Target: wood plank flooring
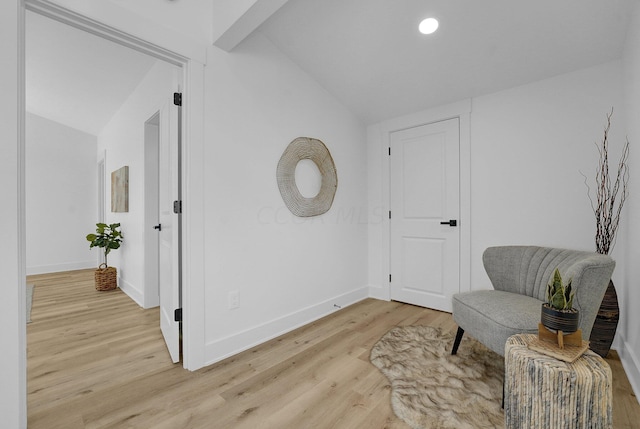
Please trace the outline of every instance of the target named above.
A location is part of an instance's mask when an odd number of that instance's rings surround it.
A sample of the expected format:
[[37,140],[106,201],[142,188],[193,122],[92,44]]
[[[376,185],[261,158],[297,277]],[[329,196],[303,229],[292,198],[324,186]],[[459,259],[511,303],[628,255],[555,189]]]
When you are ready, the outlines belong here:
[[[97,292],[93,286],[93,269],[28,277],[28,282],[35,284],[32,321],[28,326],[28,428],[64,429],[87,428],[310,428],[405,429],[409,427],[392,414],[388,381],[367,359],[372,345],[393,326],[415,324],[438,326],[452,331],[456,328],[450,314],[399,303],[369,299],[214,365],[192,372],[171,363],[160,333],[158,309],[142,310],[121,291]],[[614,427],[622,429],[636,427],[640,417],[640,406],[632,392],[617,355],[608,358],[614,374]]]

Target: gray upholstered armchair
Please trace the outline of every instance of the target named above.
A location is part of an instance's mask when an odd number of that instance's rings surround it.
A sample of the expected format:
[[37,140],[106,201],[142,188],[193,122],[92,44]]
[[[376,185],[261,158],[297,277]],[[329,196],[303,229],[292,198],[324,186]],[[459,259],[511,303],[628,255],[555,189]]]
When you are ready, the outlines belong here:
[[541,310],[541,305],[545,298],[546,287],[555,269],[559,268],[563,278],[571,278],[575,294],[573,305],[581,312],[579,326],[582,331],[583,339],[588,340],[601,302],[616,263],[608,256],[595,253],[581,251],[531,246],[505,246],[487,248],[483,255],[484,266],[495,290],[480,290],[453,295],[453,317],[458,326],[458,330],[451,354],[455,354],[465,331],[480,342],[500,355],[504,355],[504,347],[507,339],[512,335],[522,333],[537,333]]

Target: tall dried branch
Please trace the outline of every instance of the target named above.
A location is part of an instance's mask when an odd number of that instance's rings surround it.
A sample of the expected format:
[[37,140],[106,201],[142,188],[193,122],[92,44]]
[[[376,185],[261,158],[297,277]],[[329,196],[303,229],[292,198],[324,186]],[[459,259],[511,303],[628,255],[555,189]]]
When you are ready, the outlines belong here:
[[607,116],[607,121],[601,145],[596,144],[599,154],[598,165],[596,171],[596,196],[595,201],[591,198],[589,186],[588,193],[596,220],[596,229],[595,240],[597,253],[608,254],[614,246],[622,208],[628,195],[627,190],[629,175],[628,168],[629,142],[627,138],[618,165],[615,178],[612,182],[609,169],[609,143],[608,138],[613,110]]

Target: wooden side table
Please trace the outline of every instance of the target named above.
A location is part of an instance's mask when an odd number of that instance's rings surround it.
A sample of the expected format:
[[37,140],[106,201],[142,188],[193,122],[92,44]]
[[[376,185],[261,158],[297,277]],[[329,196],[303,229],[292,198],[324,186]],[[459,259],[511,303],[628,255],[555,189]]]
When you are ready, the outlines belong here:
[[527,334],[519,334],[508,338],[505,347],[505,392],[504,405],[506,429],[545,429],[612,428],[612,372],[607,362],[595,353],[589,350],[571,364],[527,348],[530,341],[537,339],[537,335]]

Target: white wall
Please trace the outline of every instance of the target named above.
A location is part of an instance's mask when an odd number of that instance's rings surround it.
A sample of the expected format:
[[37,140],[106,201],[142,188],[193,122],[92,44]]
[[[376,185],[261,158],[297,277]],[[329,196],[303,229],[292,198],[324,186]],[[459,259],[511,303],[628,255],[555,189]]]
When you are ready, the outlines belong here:
[[96,257],[89,249],[85,236],[94,231],[97,218],[97,176],[96,171],[97,137],[33,114],[27,114],[25,126],[26,166],[26,239],[27,274],[34,274],[97,267]]
[[[147,292],[145,273],[145,234],[155,233],[151,225],[145,224],[145,156],[144,131],[146,122],[165,105],[172,102],[176,79],[180,72],[179,68],[164,62],[158,61],[98,136],[98,151],[106,151],[107,215],[107,223],[121,223],[121,228],[124,238],[121,248],[110,253],[108,257],[109,265],[118,268],[119,287],[140,305],[146,308],[157,305],[157,295],[149,296]],[[110,173],[124,166],[129,166],[129,211],[125,213],[111,213],[110,208]]]
[[[343,106],[285,57],[263,35],[257,34],[247,39],[230,54],[213,47],[209,51],[206,81],[206,95],[205,200],[206,326],[207,362],[215,361],[336,310],[335,304],[343,306],[366,297],[366,223],[366,139],[364,126]],[[332,208],[325,215],[304,219],[295,217],[286,208],[279,193],[276,181],[276,165],[287,145],[298,136],[314,137],[324,141],[334,159],[338,176],[338,188]],[[228,310],[227,301],[229,291],[239,291],[239,309]]]
[[[491,287],[480,260],[486,246],[506,244],[529,244],[593,250],[594,221],[581,171],[592,179],[597,160],[597,150],[594,144],[601,137],[607,114],[612,106],[621,111],[614,118],[611,133],[613,153],[618,148],[624,129],[624,117],[622,110],[621,62],[613,62],[591,68],[472,99],[470,134],[471,161],[470,184],[470,219],[461,219],[461,223],[471,227],[471,290]],[[380,213],[385,213],[383,192],[387,179],[376,172],[384,171],[382,163],[389,161],[383,155],[388,144],[377,139],[379,124],[369,126],[369,210],[372,219],[380,219]],[[383,219],[379,222],[372,222],[369,227],[369,284],[372,291],[389,288],[378,268],[384,265],[389,252],[383,247],[389,224]],[[438,108],[411,117],[437,117]]]
[[624,256],[625,262],[623,273],[625,288],[618,291],[620,304],[621,319],[618,329],[618,336],[622,345],[619,350],[624,367],[635,391],[636,395],[640,395],[640,314],[636,308],[636,304],[640,302],[640,289],[639,285],[640,273],[640,228],[637,222],[640,217],[640,125],[638,119],[640,115],[640,5],[637,5],[630,24],[624,54],[624,67],[625,111],[627,119],[627,135],[630,142],[630,196],[627,203],[627,209],[624,220],[626,228],[626,245],[620,253]]
[[490,287],[481,262],[481,254],[487,246],[509,244],[528,244],[589,250],[594,251],[595,222],[581,171],[588,176],[587,183],[594,187],[594,175],[598,160],[598,153],[595,143],[601,140],[608,113],[613,106],[615,110],[610,133],[611,155],[618,154],[623,140],[625,125],[622,100],[621,62],[613,62],[473,99],[471,119],[472,271],[473,289]]
[[26,329],[25,306],[24,225],[23,172],[20,167],[23,157],[19,143],[22,137],[20,113],[24,106],[23,96],[24,84],[23,69],[19,66],[23,59],[16,48],[23,39],[24,31],[24,18],[20,12],[20,0],[0,2],[0,26],[2,33],[0,40],[0,53],[4,64],[13,65],[0,68],[0,91],[3,95],[3,103],[0,103],[0,133],[2,140],[0,147],[0,183],[2,183],[2,195],[4,203],[0,205],[0,234],[2,241],[0,248],[0,272],[2,272],[4,309],[0,314],[0,342],[3,346],[3,351],[0,355],[0,412],[3,426],[10,428],[26,428]]

